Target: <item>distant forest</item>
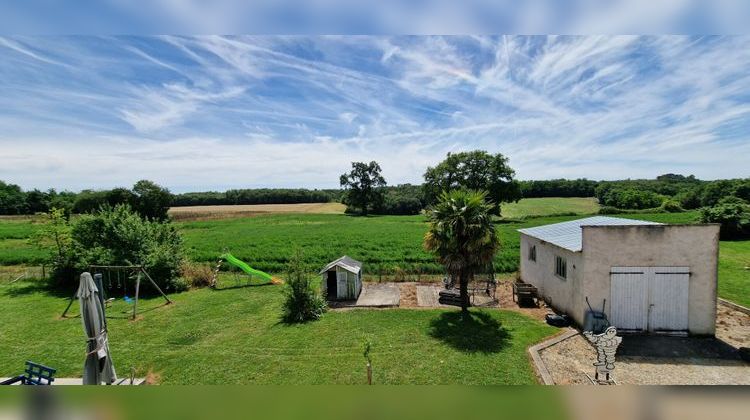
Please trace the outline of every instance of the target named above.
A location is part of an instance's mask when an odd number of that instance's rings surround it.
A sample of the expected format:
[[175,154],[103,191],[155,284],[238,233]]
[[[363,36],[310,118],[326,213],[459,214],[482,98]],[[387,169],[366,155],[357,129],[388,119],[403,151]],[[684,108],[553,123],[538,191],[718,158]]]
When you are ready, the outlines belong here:
[[[750,178],[704,181],[688,175],[666,174],[653,179],[640,179],[613,181],[595,181],[584,179],[567,180],[561,179],[538,181],[517,181],[522,198],[551,197],[596,197],[602,206],[602,213],[660,209],[668,211],[687,210],[713,206],[723,199],[729,197],[750,202]],[[68,213],[88,213],[105,205],[113,206],[125,202],[137,207],[140,195],[127,188],[116,188],[109,190],[85,190],[80,192],[58,191],[53,189],[42,191],[36,189],[25,191],[18,186],[0,181],[0,215],[32,214],[47,211],[51,208],[62,208]],[[194,206],[252,204],[280,204],[340,202],[345,191],[341,189],[309,189],[261,188],[257,189],[234,189],[222,192],[191,192],[171,195],[171,206]],[[421,185],[404,184],[383,187],[383,199],[374,210],[374,214],[417,214],[427,206],[424,189]]]

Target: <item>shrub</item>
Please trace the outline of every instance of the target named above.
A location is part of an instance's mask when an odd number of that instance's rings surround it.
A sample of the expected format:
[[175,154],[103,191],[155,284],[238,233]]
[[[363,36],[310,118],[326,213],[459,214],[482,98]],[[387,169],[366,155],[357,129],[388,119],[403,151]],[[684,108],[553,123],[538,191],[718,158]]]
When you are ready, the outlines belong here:
[[285,298],[283,305],[283,312],[282,317],[285,322],[290,323],[299,323],[318,319],[322,316],[326,309],[326,303],[323,298],[313,286],[311,278],[304,265],[301,251],[297,250],[289,261],[287,267],[286,280],[284,292]]
[[383,199],[374,210],[373,213],[387,215],[415,215],[420,213],[423,208],[422,202],[416,197],[399,195],[388,192]]
[[680,205],[680,203],[676,201],[671,199],[666,199],[659,208],[661,211],[669,213],[674,213],[683,212],[684,210]]
[[627,214],[629,211],[610,206],[601,206],[598,213],[602,215]]
[[214,273],[213,269],[209,266],[204,264],[197,264],[185,261],[181,266],[181,271],[182,277],[191,288],[201,288],[211,286],[213,281]]
[[665,197],[654,192],[645,190],[641,190],[634,188],[623,188],[613,187],[615,188],[600,189],[601,195],[599,198],[602,205],[614,207],[622,209],[646,209],[659,207],[665,199]]
[[74,268],[74,261],[72,261],[72,247],[71,228],[69,220],[65,214],[65,210],[54,208],[44,215],[44,223],[37,232],[30,238],[30,242],[48,253],[47,261],[52,264],[52,270],[51,277],[54,286],[57,280],[73,278],[76,274]]
[[733,195],[735,191],[735,185],[733,181],[729,180],[718,180],[709,183],[704,186],[701,192],[701,205],[705,207],[710,207],[718,204],[719,201],[723,198]]
[[629,214],[642,214],[663,213],[667,212],[661,207],[642,209],[622,209],[609,206],[602,206],[597,214],[606,215]]
[[737,239],[750,237],[750,205],[745,201],[736,197],[727,197],[718,201],[717,206],[703,208],[701,211],[701,221],[704,223],[721,223],[720,233],[722,239]]
[[168,223],[161,223],[143,219],[127,205],[119,205],[113,208],[106,206],[93,214],[83,215],[70,224],[70,243],[61,250],[60,257],[52,260],[54,268],[53,275],[58,285],[75,284],[75,274],[88,269],[89,265],[126,265],[135,264],[142,265],[158,285],[165,291],[179,291],[185,289],[185,284],[179,281],[180,265],[183,259],[182,240],[175,227]]
[[701,190],[699,187],[695,187],[683,191],[675,195],[673,199],[677,201],[683,209],[688,209],[688,210],[700,208],[701,206]]
[[735,196],[744,200],[750,202],[750,179],[743,182],[739,183],[736,188],[734,194]]

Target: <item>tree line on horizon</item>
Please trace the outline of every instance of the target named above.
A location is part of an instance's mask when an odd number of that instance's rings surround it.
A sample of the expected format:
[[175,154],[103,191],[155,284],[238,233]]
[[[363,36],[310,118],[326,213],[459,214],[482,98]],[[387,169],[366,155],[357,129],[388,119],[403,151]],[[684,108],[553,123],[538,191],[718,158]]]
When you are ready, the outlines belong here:
[[54,208],[61,208],[68,214],[90,213],[105,205],[127,204],[140,213],[151,218],[163,219],[170,206],[273,204],[344,202],[349,213],[405,215],[417,214],[435,202],[441,191],[459,188],[487,191],[493,213],[500,214],[502,203],[516,201],[523,198],[564,197],[596,197],[602,207],[602,213],[649,210],[680,211],[715,206],[722,198],[731,197],[750,202],[750,178],[707,181],[698,179],[691,175],[665,174],[653,179],[632,179],[612,181],[597,181],[585,179],[517,180],[505,156],[481,151],[448,153],[445,160],[425,171],[423,185],[406,184],[388,185],[377,162],[352,162],[352,171],[342,175],[340,179],[341,189],[268,188],[246,189],[232,189],[222,192],[214,191],[173,194],[166,189],[150,181],[142,180],[131,189],[121,187],[103,190],[85,190],[78,192],[33,189],[25,191],[18,186],[0,181],[0,215],[15,215],[42,213]]

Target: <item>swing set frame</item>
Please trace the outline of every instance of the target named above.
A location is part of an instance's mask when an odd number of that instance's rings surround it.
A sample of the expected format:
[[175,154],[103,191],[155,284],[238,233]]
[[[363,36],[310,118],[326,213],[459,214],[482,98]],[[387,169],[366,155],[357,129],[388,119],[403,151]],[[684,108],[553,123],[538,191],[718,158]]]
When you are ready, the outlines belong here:
[[[132,319],[135,320],[137,316],[137,310],[141,280],[144,277],[150,282],[166,301],[166,305],[173,303],[151,277],[142,265],[89,265],[89,272],[93,274],[105,271],[110,275],[112,270],[117,270],[118,276],[118,280],[120,271],[129,271],[136,274],[136,280],[133,309],[132,314]],[[65,317],[68,311],[76,298],[74,291],[66,308],[60,317]],[[124,282],[127,281],[128,276],[126,274]],[[103,285],[98,285],[96,286],[100,287]]]

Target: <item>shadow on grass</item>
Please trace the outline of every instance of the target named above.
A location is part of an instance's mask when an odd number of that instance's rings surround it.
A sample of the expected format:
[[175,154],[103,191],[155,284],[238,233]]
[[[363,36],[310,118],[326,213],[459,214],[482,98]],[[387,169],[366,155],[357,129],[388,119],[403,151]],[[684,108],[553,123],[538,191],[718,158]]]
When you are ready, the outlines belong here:
[[510,336],[500,323],[486,312],[470,311],[468,319],[464,320],[460,312],[443,312],[431,321],[429,333],[432,337],[442,341],[457,350],[470,353],[496,353],[501,351],[508,343]]
[[10,297],[17,297],[39,293],[55,297],[68,297],[72,296],[76,289],[68,289],[50,286],[47,282],[39,280],[41,281],[27,282],[16,284],[12,284],[4,285],[4,287],[0,288],[0,294]]
[[256,287],[271,286],[276,285],[272,282],[266,282],[268,283],[249,284],[241,285],[237,285],[211,288],[211,290],[218,291],[232,290],[236,289],[249,288]]

